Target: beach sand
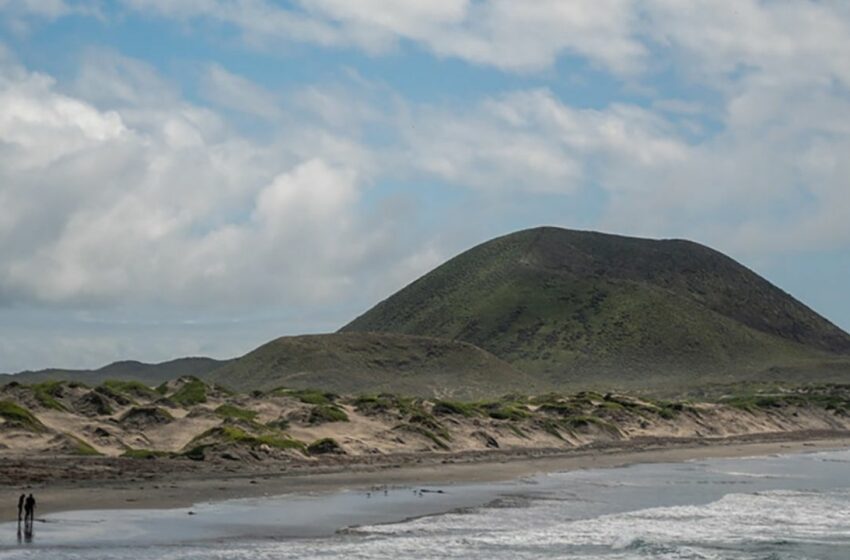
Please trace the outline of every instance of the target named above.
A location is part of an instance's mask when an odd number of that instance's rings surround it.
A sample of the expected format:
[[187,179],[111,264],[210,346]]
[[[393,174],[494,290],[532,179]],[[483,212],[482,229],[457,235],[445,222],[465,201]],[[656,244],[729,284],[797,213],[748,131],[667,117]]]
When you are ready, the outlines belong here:
[[[516,453],[506,452],[439,454],[435,453],[416,456],[386,457],[378,462],[339,461],[333,464],[295,468],[290,465],[207,465],[184,460],[164,459],[139,460],[113,459],[109,462],[95,458],[1,458],[0,468],[4,489],[2,498],[8,506],[0,509],[0,521],[15,520],[18,494],[33,492],[38,500],[38,516],[53,512],[136,508],[159,509],[186,507],[199,503],[253,497],[334,492],[344,489],[366,489],[385,485],[415,487],[426,485],[506,481],[540,473],[622,466],[637,463],[679,462],[698,459],[782,454],[850,447],[850,435],[846,432],[795,432],[708,440],[692,438],[647,440],[569,450],[524,450]],[[41,481],[28,484],[31,472],[38,472]]]

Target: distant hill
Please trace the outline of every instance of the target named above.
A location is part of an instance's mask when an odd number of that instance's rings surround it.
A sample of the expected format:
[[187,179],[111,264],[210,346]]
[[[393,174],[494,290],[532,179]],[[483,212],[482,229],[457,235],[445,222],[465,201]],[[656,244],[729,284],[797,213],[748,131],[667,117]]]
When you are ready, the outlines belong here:
[[278,338],[233,361],[209,375],[208,380],[241,391],[258,389],[265,390],[283,386],[296,389],[319,388],[340,393],[372,393],[391,392],[418,396],[468,398],[500,395],[513,391],[530,392],[535,388],[529,377],[491,354],[470,344],[427,337],[368,333],[348,333],[344,334],[309,335]]
[[702,245],[683,240],[651,240],[545,227],[514,233],[476,246],[428,273],[342,328],[341,332],[389,332],[439,337],[475,344],[553,386],[619,386],[623,387],[694,386],[705,383],[778,378],[806,381],[818,378],[850,380],[850,336],[791,296],[727,256]]
[[77,381],[92,385],[96,385],[108,379],[135,380],[150,385],[157,385],[163,382],[177,377],[189,375],[200,377],[205,377],[212,371],[225,365],[229,362],[202,357],[189,357],[177,359],[156,364],[151,364],[134,361],[118,361],[95,370],[80,370],[48,369],[37,371],[27,371],[12,375],[0,375],[0,384],[7,383],[13,381],[29,384],[52,380]]

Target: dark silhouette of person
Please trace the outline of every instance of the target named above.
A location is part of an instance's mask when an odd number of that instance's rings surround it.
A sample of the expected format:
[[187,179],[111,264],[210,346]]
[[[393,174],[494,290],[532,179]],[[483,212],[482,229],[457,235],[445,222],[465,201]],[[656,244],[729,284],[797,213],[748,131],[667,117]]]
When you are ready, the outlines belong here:
[[25,498],[26,498],[25,494],[21,494],[18,501],[18,514],[17,519],[19,525],[21,523],[23,514]]
[[25,501],[25,525],[28,519],[28,521],[31,527],[34,520],[34,516],[36,501],[33,494],[29,494]]

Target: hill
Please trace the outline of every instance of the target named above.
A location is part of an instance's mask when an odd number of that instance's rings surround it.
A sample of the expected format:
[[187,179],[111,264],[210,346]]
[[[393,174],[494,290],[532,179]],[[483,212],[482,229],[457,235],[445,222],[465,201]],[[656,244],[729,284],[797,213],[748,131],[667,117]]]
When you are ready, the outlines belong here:
[[28,371],[10,375],[0,375],[0,384],[15,381],[21,383],[37,383],[47,381],[75,381],[92,385],[96,385],[110,379],[117,379],[138,381],[148,385],[156,385],[174,378],[187,375],[203,377],[229,362],[202,357],[187,357],[155,364],[151,364],[134,361],[118,361],[95,370],[80,370],[48,369],[36,371]]
[[758,379],[813,380],[813,375],[827,380],[846,379],[850,371],[850,336],[777,287],[730,258],[707,247],[684,240],[651,240],[546,227],[518,232],[486,242],[459,255],[419,279],[342,328],[340,332],[390,332],[439,337],[473,343],[547,383],[560,387],[691,387],[707,383]]
[[470,398],[497,395],[519,390],[528,391],[534,387],[527,376],[491,354],[470,344],[426,337],[367,333],[309,335],[278,338],[213,372],[207,379],[236,390],[264,390],[283,386],[296,389],[319,388],[340,393],[368,393],[395,392],[418,396]]

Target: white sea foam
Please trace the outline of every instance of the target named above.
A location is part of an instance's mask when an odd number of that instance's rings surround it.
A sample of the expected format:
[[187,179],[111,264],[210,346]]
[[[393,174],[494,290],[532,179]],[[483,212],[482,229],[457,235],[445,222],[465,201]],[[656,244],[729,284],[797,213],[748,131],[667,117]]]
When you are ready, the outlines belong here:
[[[301,559],[331,560],[352,559],[396,560],[419,559],[509,560],[559,558],[575,560],[846,560],[850,542],[850,491],[843,465],[831,462],[850,456],[842,452],[750,460],[705,461],[699,465],[641,465],[620,469],[584,471],[542,477],[533,494],[546,499],[503,499],[500,505],[431,516],[393,524],[364,526],[330,538],[277,539],[254,537],[224,538],[218,532],[212,541],[198,533],[202,541],[148,546],[95,546],[78,548],[0,549],[0,560],[31,560],[49,558],[68,560],[278,560]],[[261,501],[230,504],[227,510],[211,505],[197,516],[174,515],[161,522],[191,524],[218,515],[225,523],[244,522],[254,508],[265,508],[263,517],[270,524],[276,519],[274,506]],[[124,512],[124,522],[110,517],[110,528],[121,528],[138,513]],[[732,494],[724,483],[741,484],[736,478],[746,479]],[[436,502],[450,499],[448,494],[430,497]],[[88,519],[82,514],[73,514],[74,519]]]
[[[554,550],[565,547],[598,547],[625,551],[637,543],[642,546],[657,546],[670,548],[669,553],[679,555],[694,543],[726,546],[741,543],[793,541],[799,543],[821,543],[850,538],[850,516],[847,492],[827,494],[808,492],[772,491],[753,494],[730,494],[711,504],[653,508],[580,520],[560,519],[557,504],[541,504],[536,507],[514,512],[507,520],[498,511],[484,510],[474,515],[453,514],[421,519],[399,524],[361,528],[364,533],[393,535],[406,546],[417,547],[423,542],[440,542],[449,548],[456,545],[468,549],[520,549],[528,547],[540,550]],[[698,553],[691,549],[690,557],[701,558]]]

